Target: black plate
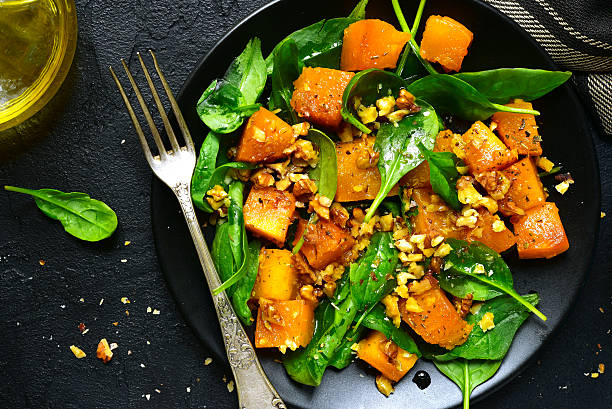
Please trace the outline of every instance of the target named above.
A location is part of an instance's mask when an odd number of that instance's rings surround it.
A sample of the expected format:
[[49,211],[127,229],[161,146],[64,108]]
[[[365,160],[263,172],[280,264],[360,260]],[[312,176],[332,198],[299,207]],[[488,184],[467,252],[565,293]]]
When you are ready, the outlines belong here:
[[[600,212],[600,189],[598,168],[592,144],[593,128],[571,86],[565,85],[533,104],[543,114],[538,118],[546,156],[572,173],[576,182],[564,197],[554,191],[552,178],[544,179],[552,200],[557,203],[571,246],[567,252],[551,260],[519,261],[514,252],[505,257],[514,272],[516,288],[522,293],[534,290],[541,294],[540,309],[550,318],[545,323],[532,316],[519,331],[502,366],[493,378],[475,390],[473,401],[499,388],[517,375],[565,316],[586,276],[595,241]],[[323,409],[362,408],[399,408],[410,402],[410,407],[427,408],[449,408],[460,404],[461,396],[458,388],[426,361],[420,360],[415,367],[430,372],[432,385],[421,391],[410,380],[415,370],[396,386],[396,392],[386,399],[376,389],[372,370],[360,361],[342,371],[328,370],[320,386],[316,389],[298,384],[289,379],[282,366],[273,361],[275,354],[261,351],[260,358],[269,378],[285,401],[294,407]],[[210,81],[223,75],[228,66],[252,36],[260,36],[265,56],[277,42],[293,31],[326,17],[346,16],[357,1],[312,0],[302,4],[286,0],[281,0],[268,5],[247,18],[222,39],[212,51],[202,59],[186,82],[179,96],[179,103],[196,142],[201,143],[207,131],[195,112],[196,102]],[[190,236],[173,193],[155,178],[152,187],[152,219],[159,260],[169,286],[182,312],[196,333],[215,355],[224,358],[224,349],[212,303]],[[457,19],[474,32],[474,40],[463,66],[464,71],[509,67],[557,69],[549,57],[519,26],[489,6],[476,1],[429,0],[423,21],[431,14],[446,15]],[[379,18],[394,23],[396,19],[387,0],[371,0],[368,9],[368,18]],[[414,7],[405,2],[407,21],[413,20]],[[211,239],[212,233],[209,228],[206,239]]]

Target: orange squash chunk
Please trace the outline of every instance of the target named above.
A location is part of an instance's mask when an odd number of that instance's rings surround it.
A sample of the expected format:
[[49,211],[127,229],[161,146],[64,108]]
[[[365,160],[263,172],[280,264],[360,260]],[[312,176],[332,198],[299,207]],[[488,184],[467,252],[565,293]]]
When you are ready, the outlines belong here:
[[444,16],[432,15],[427,20],[420,47],[420,54],[422,58],[431,62],[436,62],[440,64],[446,72],[453,71],[459,71],[463,60],[473,39],[473,33],[460,23],[449,17]]
[[271,162],[287,157],[284,150],[290,147],[296,139],[293,132],[292,127],[277,116],[265,108],[262,107],[250,117],[245,127],[238,145],[235,159],[236,161],[252,163]]
[[500,253],[509,249],[515,244],[517,240],[515,236],[507,227],[497,233],[493,228],[493,223],[497,221],[503,223],[499,218],[493,215],[487,210],[484,207],[477,210],[479,214],[477,223],[475,228],[468,231],[466,235],[466,240],[470,241],[479,241],[495,251]]
[[[317,223],[309,225],[307,231],[304,235],[304,242],[300,251],[306,258],[311,267],[317,269],[322,269],[331,263],[338,260],[354,246],[354,238],[346,231],[331,221],[320,218]],[[300,219],[296,233],[296,238],[293,245],[295,245],[304,232],[307,223],[304,219]]]
[[459,314],[452,303],[448,299],[444,291],[440,289],[437,280],[430,275],[426,275],[424,279],[429,280],[432,288],[420,294],[413,295],[422,311],[420,312],[410,312],[406,310],[405,300],[400,298],[399,307],[402,318],[412,329],[428,343],[440,345],[445,348],[450,349],[465,342],[471,331],[472,325],[467,323]]
[[385,69],[386,68],[395,68],[399,57],[405,45],[412,38],[410,33],[397,31],[392,24],[376,19],[365,19],[356,22],[347,27],[344,31],[340,68],[347,71],[358,71],[373,68]]
[[250,231],[255,235],[271,241],[280,246],[284,243],[287,231],[295,210],[295,199],[293,195],[285,191],[281,191],[271,187],[265,187],[253,186],[243,207],[244,218],[246,229]]
[[[425,161],[409,172],[401,179],[400,184],[407,187],[417,188],[430,187],[430,169],[427,161]],[[436,152],[452,152],[454,146],[452,141],[453,137],[452,131],[448,130],[443,130],[437,135],[433,151]]]
[[260,348],[280,347],[294,350],[300,347],[307,346],[311,339],[314,331],[314,305],[310,302],[303,300],[280,301],[270,302],[261,298],[257,318],[255,337],[255,347]]
[[515,234],[518,236],[517,245],[518,253],[520,259],[543,258],[551,258],[569,249],[569,243],[555,204],[550,202],[546,202],[538,206],[527,210],[523,216],[516,216],[511,219],[514,225]]
[[[424,234],[427,236],[425,245],[429,246],[430,240],[438,236],[463,239],[466,233],[466,227],[456,227],[457,213],[450,209],[446,203],[429,188],[415,188],[412,193],[411,199],[415,201],[418,207],[418,214],[412,218],[415,234]],[[441,206],[445,206],[445,210],[438,211]]]
[[465,157],[463,158],[472,173],[480,173],[485,171],[502,169],[515,162],[519,158],[516,150],[509,150],[486,125],[480,121],[476,121],[462,137],[464,144]]
[[[540,156],[542,152],[538,130],[534,115],[528,114],[521,114],[506,112],[497,112],[492,117],[492,122],[497,123],[496,131],[502,141],[511,149],[516,149],[520,155]],[[517,99],[512,103],[506,104],[505,106],[524,109],[532,109],[532,103]]]
[[530,157],[525,158],[509,167],[502,172],[511,182],[509,190],[504,198],[499,203],[500,212],[506,215],[514,214],[509,206],[509,203],[523,210],[527,210],[534,207],[538,206],[546,201],[546,194],[537,172],[535,165]]
[[392,341],[386,338],[384,334],[378,331],[372,331],[369,335],[358,343],[357,356],[381,372],[385,377],[397,383],[414,365],[418,358],[416,354],[409,353],[398,346]]
[[262,248],[259,257],[259,267],[257,276],[252,293],[253,299],[258,299],[262,298],[272,300],[287,300],[296,299],[298,292],[298,273],[293,264],[292,255],[291,251],[282,249],[270,249]]
[[341,110],[342,108],[342,96],[347,85],[355,73],[326,68],[316,68],[304,67],[302,73],[294,83],[294,90],[290,104],[300,117],[304,118],[308,121],[327,128],[337,128],[340,124],[342,120]]

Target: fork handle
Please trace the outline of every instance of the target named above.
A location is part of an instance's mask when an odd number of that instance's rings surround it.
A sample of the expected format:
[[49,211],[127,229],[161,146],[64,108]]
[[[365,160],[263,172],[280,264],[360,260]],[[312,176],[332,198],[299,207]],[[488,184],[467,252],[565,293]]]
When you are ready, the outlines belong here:
[[[240,409],[288,409],[266,376],[256,355],[253,347],[236,315],[227,295],[224,291],[217,295],[212,295],[213,300],[219,321],[228,358],[236,383]],[[222,284],[216,271],[197,219],[189,192],[189,186],[184,183],[179,183],[172,188],[180,204],[200,260],[202,268],[212,294],[212,289],[216,288]]]

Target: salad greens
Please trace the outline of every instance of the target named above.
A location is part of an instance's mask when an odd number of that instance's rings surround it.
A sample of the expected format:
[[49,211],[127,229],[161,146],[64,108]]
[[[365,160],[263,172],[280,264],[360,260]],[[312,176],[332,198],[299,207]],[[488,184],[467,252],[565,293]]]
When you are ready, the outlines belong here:
[[441,197],[455,210],[459,210],[463,207],[458,198],[456,183],[461,176],[457,170],[457,166],[461,165],[461,161],[453,152],[434,152],[426,148],[421,143],[418,146],[421,153],[425,158],[429,166],[430,172],[430,181],[433,191]]
[[117,227],[118,221],[115,212],[106,204],[98,200],[92,199],[86,193],[73,192],[67,193],[53,189],[42,189],[34,190],[10,186],[4,186],[5,190],[29,195],[33,197],[36,204],[43,213],[52,219],[60,221],[66,232],[84,241],[99,241],[111,236]]
[[223,79],[213,81],[204,92],[197,104],[197,112],[204,123],[213,131],[219,133],[229,133],[235,131],[243,122],[244,118],[248,117],[258,110],[261,105],[256,102],[262,92],[266,82],[266,68],[261,51],[261,46],[259,38],[253,38],[249,42],[242,53],[236,58],[226,73]]
[[395,326],[386,315],[385,310],[382,304],[377,304],[365,317],[361,323],[364,327],[381,332],[389,339],[393,341],[401,348],[420,357],[421,354],[417,345],[411,336],[405,331]]
[[337,158],[335,144],[326,134],[321,131],[314,129],[310,129],[308,134],[303,138],[315,144],[319,150],[319,160],[315,167],[308,172],[309,178],[315,182],[317,186],[319,194],[333,200],[336,194],[338,170],[337,165]]
[[271,110],[280,109],[280,116],[291,124],[297,124],[297,116],[290,104],[294,88],[293,83],[299,76],[301,71],[299,66],[298,57],[298,51],[296,43],[292,38],[288,38],[280,43],[273,55],[274,65],[272,75],[272,88],[269,105]]
[[252,313],[247,303],[251,299],[251,295],[257,276],[259,265],[259,254],[262,247],[261,242],[255,240],[249,243],[248,251],[246,254],[246,271],[245,275],[241,280],[237,282],[233,288],[232,300],[232,304],[237,315],[245,325],[249,325],[253,323]]

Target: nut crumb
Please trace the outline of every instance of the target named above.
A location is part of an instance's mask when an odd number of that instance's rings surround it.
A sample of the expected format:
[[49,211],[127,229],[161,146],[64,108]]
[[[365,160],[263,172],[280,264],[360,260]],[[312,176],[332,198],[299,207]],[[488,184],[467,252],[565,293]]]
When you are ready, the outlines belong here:
[[145,368],[145,364],[141,363],[140,366],[141,368]]
[[86,353],[75,345],[71,345],[70,348],[70,349],[76,358],[79,359],[86,357]]
[[598,372],[594,372],[590,374],[590,377],[595,379],[599,377],[599,373]]
[[230,381],[227,385],[227,388],[230,393],[234,391],[234,381]]
[[152,308],[149,306],[148,306],[146,311],[147,313],[151,313],[152,312]]
[[79,301],[82,303],[85,301],[84,298],[80,298]]
[[108,363],[112,359],[113,353],[106,339],[104,338],[102,339],[101,339],[98,345],[96,353],[97,358],[101,359],[104,363]]
[[154,309],[152,313],[154,315],[158,315],[160,314],[160,310],[156,309]]
[[121,259],[122,264],[123,263],[126,263],[127,261],[127,259]]
[[206,366],[210,365],[212,362],[213,361],[212,358],[209,357],[205,359],[204,364]]
[[132,302],[126,297],[123,297],[122,296],[121,301],[124,304],[128,304]]
[[601,375],[602,374],[605,372],[605,365],[602,363],[601,362],[598,366],[598,371]]
[[132,355],[132,351],[130,350],[128,350],[127,353],[127,355]]
[[83,333],[84,332],[86,328],[85,324],[81,322],[81,323],[78,324],[78,328],[81,333]]
[[124,246],[127,246],[131,244],[131,241],[127,240],[124,242]]
[[102,298],[99,303],[99,305],[102,305],[104,301],[104,298]]
[[117,326],[118,326],[118,322],[113,322],[112,325]]
[[116,343],[111,343],[110,345],[110,349],[111,351],[117,348],[118,348],[118,344]]
[[46,262],[44,261],[46,260],[40,259],[39,262],[40,265],[43,266],[44,266]]
[[152,396],[150,394],[146,394],[145,397],[147,400],[150,400],[150,396]]
[[601,213],[600,211],[600,216],[603,220],[604,217],[606,217],[606,213],[602,211]]
[[186,387],[187,394],[188,393],[192,392],[191,391],[191,387]]

